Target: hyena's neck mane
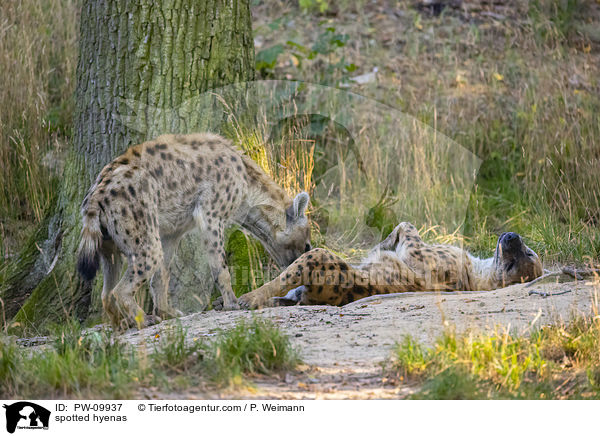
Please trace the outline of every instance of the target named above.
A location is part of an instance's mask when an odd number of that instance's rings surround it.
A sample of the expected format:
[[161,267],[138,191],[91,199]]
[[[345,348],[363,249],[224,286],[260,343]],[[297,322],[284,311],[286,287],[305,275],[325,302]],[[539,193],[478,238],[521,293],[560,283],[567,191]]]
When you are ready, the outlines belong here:
[[292,201],[287,194],[285,190],[278,185],[248,156],[242,154],[242,158],[246,171],[248,186],[248,194],[246,200],[246,209],[240,223],[245,228],[251,232],[263,242],[269,244],[277,231],[285,230],[286,226],[286,209],[290,207]]

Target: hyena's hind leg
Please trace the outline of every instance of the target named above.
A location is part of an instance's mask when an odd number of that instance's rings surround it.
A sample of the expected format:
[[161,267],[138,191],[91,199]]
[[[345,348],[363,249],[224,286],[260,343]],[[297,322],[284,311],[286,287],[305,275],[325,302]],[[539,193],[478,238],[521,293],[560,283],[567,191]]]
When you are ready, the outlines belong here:
[[102,243],[100,251],[100,258],[103,274],[103,288],[101,298],[104,310],[109,316],[114,325],[118,324],[118,319],[114,318],[112,314],[116,314],[117,310],[114,299],[111,298],[110,294],[117,284],[120,276],[123,264],[123,260],[120,252],[112,240],[107,240]]
[[123,245],[123,251],[130,250],[126,255],[127,259],[127,267],[123,276],[108,295],[109,304],[105,306],[111,319],[119,320],[116,324],[124,327],[145,326],[153,324],[161,320],[153,315],[146,315],[143,310],[135,300],[135,295],[145,284],[149,283],[151,278],[157,270],[163,266],[164,257],[157,229],[153,228],[145,232],[139,232],[140,237],[134,239],[135,244],[134,248]]
[[399,238],[399,242],[405,242],[409,243],[422,244],[424,243],[418,232],[417,228],[413,224],[409,222],[401,222],[398,226],[400,233]]
[[414,225],[408,222],[402,222],[397,225],[387,237],[374,248],[374,250],[378,249],[392,251],[397,250],[398,246],[413,244],[414,245],[419,245],[423,243],[418,231]]

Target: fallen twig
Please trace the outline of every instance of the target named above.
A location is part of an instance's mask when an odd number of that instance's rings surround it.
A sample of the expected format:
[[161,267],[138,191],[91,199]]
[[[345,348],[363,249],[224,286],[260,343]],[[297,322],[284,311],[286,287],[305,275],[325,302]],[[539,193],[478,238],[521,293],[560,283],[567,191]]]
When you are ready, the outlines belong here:
[[550,271],[535,279],[528,283],[525,287],[529,287],[533,285],[538,282],[550,277],[559,276],[563,274],[563,272],[561,271]]
[[535,279],[528,283],[525,287],[530,287],[538,282],[548,278],[563,275],[567,275],[576,279],[577,280],[582,280],[587,277],[590,277],[596,275],[600,275],[600,269],[588,268],[562,267],[560,271],[552,271],[544,270],[545,274]]
[[534,290],[529,291],[527,295],[539,295],[543,297],[548,297],[562,295],[573,291],[569,289],[562,291],[553,293],[549,292]]

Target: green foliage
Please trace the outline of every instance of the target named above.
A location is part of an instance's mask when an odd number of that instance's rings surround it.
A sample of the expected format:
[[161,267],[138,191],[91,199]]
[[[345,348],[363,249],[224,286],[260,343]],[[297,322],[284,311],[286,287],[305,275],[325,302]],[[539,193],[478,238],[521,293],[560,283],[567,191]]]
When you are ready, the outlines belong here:
[[212,344],[207,359],[211,364],[205,367],[210,373],[213,380],[221,386],[229,386],[242,383],[244,375],[261,374],[267,374],[272,372],[293,369],[299,361],[296,351],[290,345],[289,338],[275,327],[272,322],[259,318],[253,318],[251,322],[242,321],[232,329],[222,332]]
[[565,328],[544,328],[532,334],[532,341],[536,343],[540,344],[542,355],[548,359],[560,362],[566,358],[571,360],[575,363],[584,365],[589,362],[593,363],[600,360],[600,324],[596,321],[590,320],[586,318],[577,318]]
[[203,341],[194,338],[189,342],[187,331],[179,323],[175,327],[159,334],[159,341],[155,344],[155,348],[152,356],[152,360],[154,367],[161,368],[170,372],[182,373],[198,367],[203,361],[203,353],[206,347]]
[[413,399],[446,400],[464,400],[485,399],[485,393],[482,388],[482,382],[478,377],[468,372],[464,367],[460,366],[454,367],[455,366],[446,368],[438,374],[426,380],[420,391],[412,396]]
[[[411,378],[422,382],[414,398],[441,399],[515,398],[564,398],[595,397],[598,393],[598,360],[600,356],[600,325],[597,320],[589,318],[579,318],[567,325],[553,325],[533,332],[530,337],[520,336],[497,332],[490,334],[457,334],[451,331],[445,332],[432,347],[425,347],[408,336],[396,346],[390,365],[398,376]],[[565,393],[561,391],[563,381],[566,376],[581,379],[577,389],[572,389]]]
[[586,373],[588,380],[589,384],[593,387],[593,389],[600,393],[600,364],[597,364],[592,366],[588,369]]
[[335,27],[327,27],[323,33],[318,36],[308,55],[308,59],[313,59],[318,54],[328,55],[334,53],[337,48],[344,47],[349,39],[349,35],[337,33]]
[[258,374],[269,374],[273,372],[293,369],[299,361],[296,351],[292,349],[288,337],[269,321],[261,318],[253,318],[251,322],[243,320],[231,329],[220,332],[213,342],[206,342],[194,337],[191,341],[185,330],[180,326],[161,334],[152,357],[153,367],[165,370],[169,374],[183,374],[200,380],[204,378],[220,387],[228,387],[247,384],[246,377]]
[[261,244],[256,239],[239,229],[233,229],[227,233],[226,247],[227,263],[230,267],[230,271],[232,280],[232,287],[236,296],[239,296],[258,288],[266,281],[270,280],[269,272],[270,270],[269,265],[270,259],[267,253]]
[[59,331],[52,348],[45,348],[40,351],[21,350],[15,345],[2,345],[2,363],[0,367],[8,368],[4,377],[0,378],[0,393],[4,396],[19,396],[31,398],[65,396],[83,398],[108,396],[118,398],[128,397],[132,384],[132,378],[139,377],[140,372],[135,355],[106,331],[84,333],[74,324],[69,324]]
[[309,12],[316,11],[320,12],[321,14],[326,12],[329,8],[329,0],[299,0],[299,5],[305,12]]
[[405,377],[410,376],[417,376],[422,374],[426,371],[429,361],[429,351],[418,342],[414,340],[411,336],[407,335],[403,339],[401,343],[397,345],[394,354],[394,368]]
[[370,227],[376,228],[380,231],[382,238],[384,238],[391,233],[392,230],[398,225],[399,221],[397,214],[394,211],[392,207],[398,200],[393,194],[393,189],[391,193],[386,187],[379,201],[366,212],[365,217],[365,223]]
[[250,323],[243,321],[231,330],[221,332],[214,342],[189,337],[188,332],[178,324],[157,333],[152,353],[143,344],[136,350],[120,341],[107,330],[95,331],[83,331],[77,323],[72,322],[55,328],[51,346],[30,350],[22,349],[6,338],[0,338],[0,396],[6,397],[45,398],[53,397],[72,398],[129,398],[141,387],[156,386],[173,390],[174,386],[184,388],[188,386],[210,383],[221,387],[245,384],[247,376],[291,369],[299,362],[296,353],[291,347],[288,338],[269,321],[256,318]]
[[562,39],[567,37],[574,31],[578,18],[580,19],[585,9],[589,2],[588,0],[535,0],[529,3],[529,8],[528,15],[539,38],[546,42],[553,40]]
[[77,348],[81,345],[83,338],[81,325],[76,320],[70,319],[63,324],[49,326],[52,336],[56,338],[52,343],[52,346],[59,355],[64,355],[70,350]]
[[337,32],[335,27],[328,26],[318,35],[314,43],[310,47],[289,39],[285,44],[276,44],[256,53],[256,67],[262,77],[271,79],[275,74],[275,68],[281,55],[286,54],[296,68],[302,69],[304,64],[323,58],[327,59],[325,68],[319,71],[315,79],[319,82],[332,85],[338,85],[347,80],[349,74],[357,69],[355,64],[347,62],[344,55],[339,56],[340,49],[346,46],[349,39],[349,35]]
[[[349,36],[342,33],[338,33],[334,27],[328,26],[325,30],[318,35],[316,40],[310,48],[293,41],[287,41],[286,45],[280,44],[276,44],[256,53],[256,68],[261,74],[264,77],[272,76],[279,57],[287,50],[297,63],[300,69],[304,61],[316,59],[318,55],[329,56],[337,52],[339,48],[344,47],[348,41]],[[323,73],[323,77],[330,75],[335,71],[340,69],[350,73],[356,69],[355,64],[347,64],[342,56],[340,61],[328,64],[327,67]]]
[[0,380],[4,380],[6,384],[14,383],[14,379],[18,373],[21,363],[21,356],[16,345],[9,340],[9,338],[0,338]]
[[279,56],[284,52],[284,45],[278,44],[263,50],[257,52],[256,57],[256,68],[261,74],[264,77],[268,76],[272,71],[276,64]]

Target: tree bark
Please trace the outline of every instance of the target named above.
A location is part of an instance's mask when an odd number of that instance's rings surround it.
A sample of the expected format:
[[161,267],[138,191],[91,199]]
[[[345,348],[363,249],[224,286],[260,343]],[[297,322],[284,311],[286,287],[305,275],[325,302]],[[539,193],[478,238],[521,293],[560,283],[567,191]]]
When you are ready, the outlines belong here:
[[[77,72],[76,109],[73,142],[55,205],[44,224],[24,249],[17,262],[5,276],[0,296],[4,302],[6,320],[12,319],[22,326],[34,326],[37,330],[73,315],[82,320],[99,310],[98,286],[82,282],[75,272],[75,253],[79,241],[80,223],[79,209],[82,200],[101,168],[130,146],[147,139],[146,132],[154,131],[187,133],[201,129],[201,113],[192,121],[159,115],[170,112],[188,100],[216,87],[254,79],[254,54],[249,0],[165,0],[159,3],[152,0],[83,0],[80,29],[80,52]],[[134,128],[125,125],[121,119],[135,114],[136,104],[141,108],[152,107],[160,110],[146,113],[142,123]],[[183,257],[173,263],[181,271],[183,263],[191,263],[184,270],[196,271],[197,258],[187,241]],[[173,281],[177,287],[186,282],[186,277]]]

